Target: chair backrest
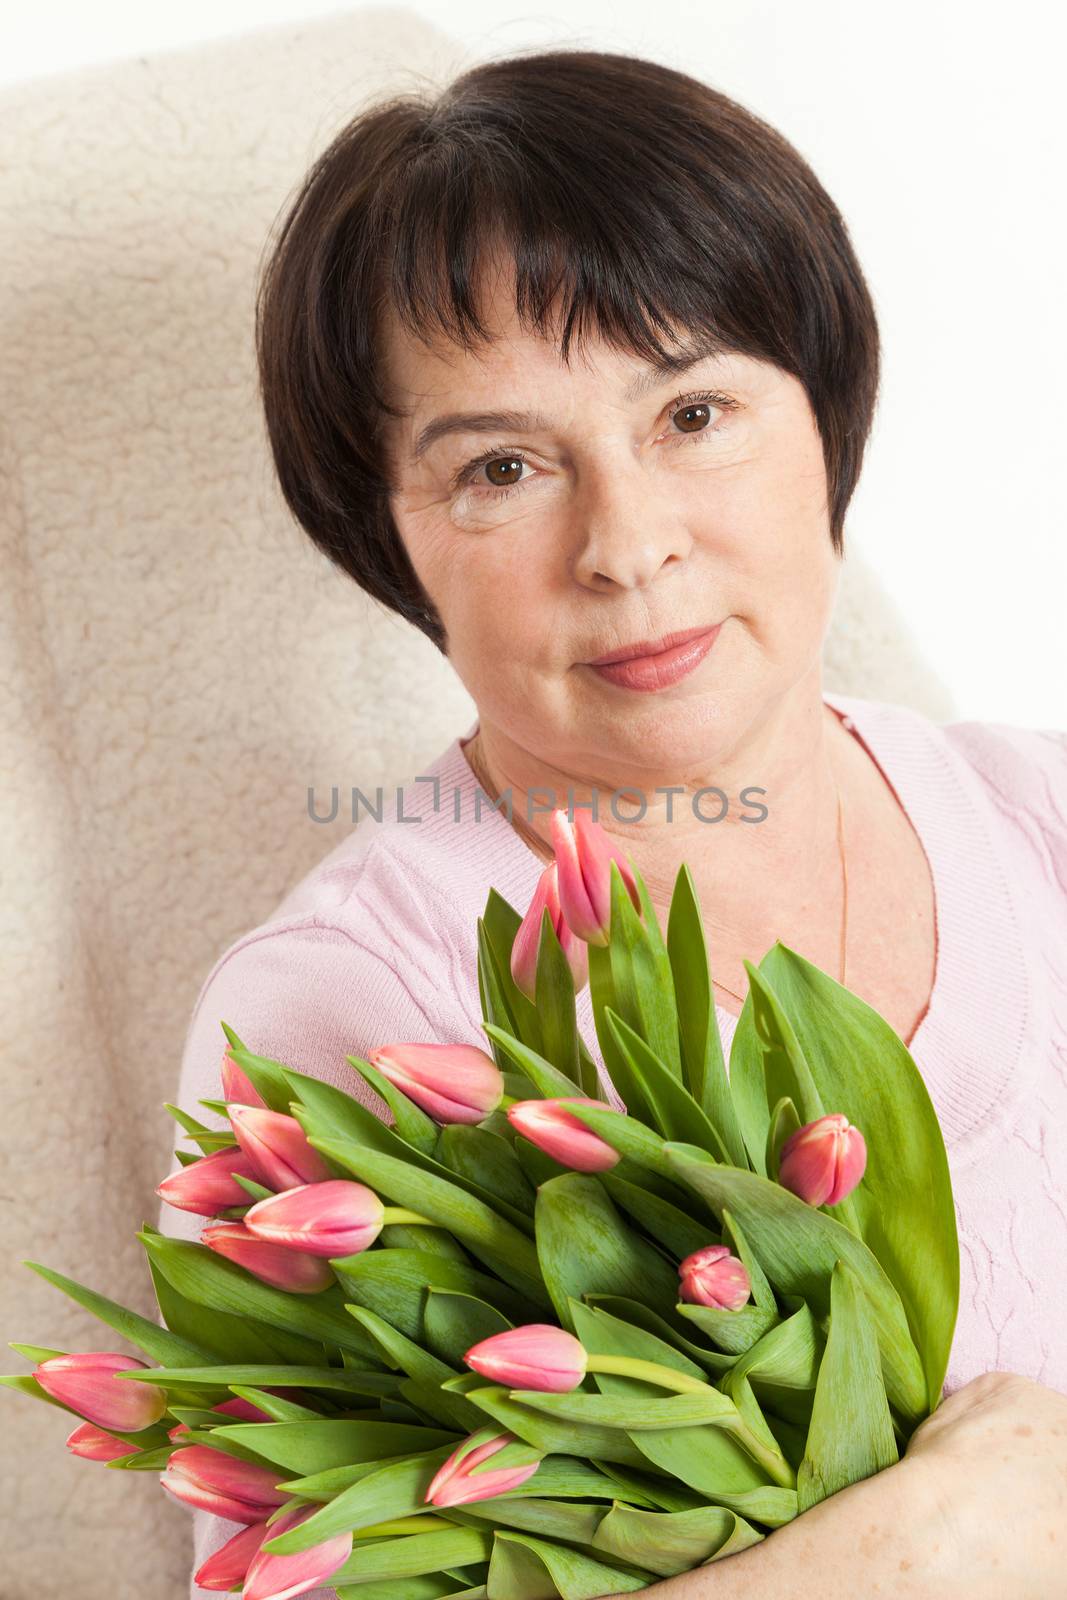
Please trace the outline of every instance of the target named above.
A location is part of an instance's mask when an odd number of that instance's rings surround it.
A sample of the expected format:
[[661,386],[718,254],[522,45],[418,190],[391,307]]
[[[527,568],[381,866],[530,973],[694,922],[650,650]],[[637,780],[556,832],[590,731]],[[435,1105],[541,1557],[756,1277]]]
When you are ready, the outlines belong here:
[[[256,273],[272,222],[318,150],[370,96],[445,80],[463,65],[457,47],[408,11],[372,10],[30,83],[0,96],[7,148],[0,179],[0,471],[0,722],[5,740],[3,1013],[5,1253],[0,1273],[5,1338],[102,1349],[101,1326],[19,1263],[36,1259],[152,1316],[149,1274],[133,1230],[157,1209],[153,1192],[178,1135],[160,1106],[174,1091],[182,1040],[198,987],[218,952],[265,914],[351,823],[317,826],[306,815],[308,785],[399,783],[474,718],[470,698],[432,646],[337,575],[292,525],[273,482],[253,380],[252,309]],[[61,1442],[74,1423],[12,1394],[1,1399],[6,1450],[18,1463],[6,1508],[5,1593],[18,1600],[44,1588],[92,1600],[185,1594],[189,1526],[147,1474],[133,1485],[66,1455]],[[861,561],[849,557],[827,656],[827,687],[911,704],[940,719],[953,709]]]

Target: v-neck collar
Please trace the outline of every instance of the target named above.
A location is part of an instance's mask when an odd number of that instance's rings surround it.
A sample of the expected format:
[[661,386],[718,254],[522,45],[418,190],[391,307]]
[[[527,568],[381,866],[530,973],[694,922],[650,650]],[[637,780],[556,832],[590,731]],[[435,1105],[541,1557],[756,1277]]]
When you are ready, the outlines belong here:
[[[934,980],[928,1004],[907,1046],[923,1072],[947,1142],[957,1141],[983,1122],[1018,1070],[1034,987],[1019,929],[1020,912],[990,834],[988,812],[975,773],[947,741],[941,727],[910,707],[823,691],[823,698],[863,747],[893,790],[918,837],[930,866],[935,906],[937,949]],[[487,798],[462,748],[480,726],[476,718],[467,731],[452,741],[434,768],[464,793],[464,817],[481,794],[481,826],[488,828],[485,858],[493,861],[493,885],[521,914],[527,908],[545,863]],[[623,1105],[608,1078],[595,1034],[589,989],[586,985],[577,996],[577,1022],[601,1073],[608,1101],[618,1109]],[[724,1054],[728,1061],[738,1018],[716,1002],[716,1013]]]

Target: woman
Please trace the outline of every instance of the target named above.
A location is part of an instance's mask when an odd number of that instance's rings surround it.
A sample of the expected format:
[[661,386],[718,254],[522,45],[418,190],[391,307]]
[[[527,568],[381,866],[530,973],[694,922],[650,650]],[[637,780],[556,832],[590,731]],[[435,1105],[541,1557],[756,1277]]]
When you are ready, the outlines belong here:
[[[907,708],[824,693],[820,659],[839,579],[844,523],[876,402],[879,352],[875,311],[841,217],[809,168],[777,133],[706,85],[654,63],[615,55],[559,51],[478,66],[434,100],[400,99],[360,115],[315,164],[288,215],[262,282],[257,328],[266,417],[282,490],[307,532],[359,585],[425,632],[447,657],[478,705],[477,724],[403,788],[398,818],[365,822],[217,963],[201,990],[182,1065],[181,1104],[216,1093],[224,1018],[255,1050],[359,1091],[344,1057],[395,1039],[481,1042],[474,927],[491,885],[523,911],[551,854],[550,808],[599,802],[598,819],[625,847],[664,912],[680,862],[689,862],[704,912],[726,1052],[747,986],[743,964],[780,939],[860,994],[892,1023],[924,1072],[948,1143],[963,1243],[963,1294],[946,1401],[894,1469],[836,1496],[744,1555],[665,1586],[750,1599],[790,1592],[1045,1596],[1058,1591],[1067,1468],[1067,1361],[1062,1334],[1067,1168],[1067,737],[969,722],[941,728]],[[197,1562],[235,1529],[198,1514]],[[200,1223],[165,1208],[166,1231],[195,1235]],[[587,989],[578,1017],[596,1055]]]

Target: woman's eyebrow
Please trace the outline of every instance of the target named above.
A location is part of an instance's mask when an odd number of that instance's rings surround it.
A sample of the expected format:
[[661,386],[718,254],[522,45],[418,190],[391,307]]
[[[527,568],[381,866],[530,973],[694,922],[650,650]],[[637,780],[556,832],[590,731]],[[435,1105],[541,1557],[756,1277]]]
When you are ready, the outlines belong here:
[[[412,452],[412,461],[416,464],[438,439],[454,432],[487,433],[501,431],[524,431],[549,428],[552,423],[541,414],[505,410],[497,411],[457,412],[445,413],[426,424],[417,435]],[[653,390],[668,377],[681,375],[708,358],[722,353],[724,346],[719,341],[709,336],[676,353],[657,357],[647,363],[647,369],[631,385],[625,396],[627,403],[635,403]]]

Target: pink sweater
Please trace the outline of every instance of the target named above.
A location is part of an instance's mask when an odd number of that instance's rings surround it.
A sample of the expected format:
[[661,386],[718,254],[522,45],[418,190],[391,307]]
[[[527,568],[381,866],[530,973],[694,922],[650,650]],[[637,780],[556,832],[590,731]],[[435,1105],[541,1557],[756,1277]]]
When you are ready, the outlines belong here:
[[[990,1369],[1014,1370],[1067,1393],[1067,771],[1067,733],[967,721],[940,726],[910,708],[826,692],[824,698],[866,748],[894,789],[925,847],[935,885],[938,947],[934,993],[909,1047],[927,1083],[946,1139],[957,1207],[961,1249],[961,1305],[945,1392]],[[369,815],[286,896],[272,916],[224,950],[202,985],[189,1028],[176,1102],[212,1126],[225,1125],[196,1101],[218,1095],[224,1019],[251,1048],[358,1094],[389,1122],[393,1117],[344,1058],[393,1040],[484,1043],[476,973],[476,922],[492,885],[522,914],[544,865],[486,799],[456,737],[423,775],[440,781],[402,784],[402,823],[387,803],[382,823]],[[239,1527],[198,1511],[194,1515],[195,1567]],[[202,1220],[163,1205],[158,1226],[174,1236],[197,1238]],[[587,986],[578,997],[578,1023],[602,1074]],[[724,1053],[728,1056],[737,1019],[718,1007]],[[332,1600],[334,1590],[314,1590],[310,1600]],[[606,1081],[604,1095],[616,1107],[622,1103]],[[192,1583],[193,1600],[208,1593]]]

